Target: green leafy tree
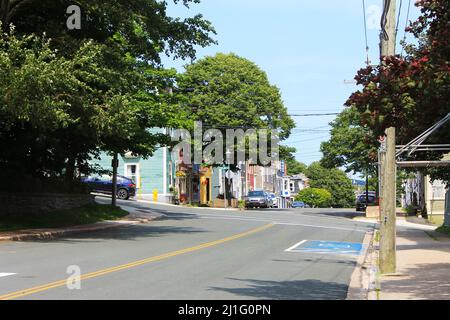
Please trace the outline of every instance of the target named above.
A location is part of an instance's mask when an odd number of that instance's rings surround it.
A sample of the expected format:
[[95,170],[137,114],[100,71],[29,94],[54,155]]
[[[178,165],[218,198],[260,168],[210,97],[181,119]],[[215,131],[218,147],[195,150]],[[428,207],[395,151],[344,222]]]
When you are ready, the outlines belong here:
[[291,175],[296,175],[301,173],[305,173],[307,168],[307,165],[303,163],[296,160],[295,156],[296,148],[292,147],[282,146],[280,146],[280,159],[284,160],[286,164],[287,168],[287,174],[293,176]]
[[321,166],[319,162],[314,162],[307,168],[306,173],[307,177],[310,179],[309,184],[311,188],[320,188],[328,190],[332,196],[330,203],[331,207],[344,208],[352,207],[354,205],[355,199],[354,189],[352,185],[351,181],[343,171],[335,168],[333,169],[328,169]]
[[301,190],[298,194],[295,199],[297,201],[302,201],[307,204],[315,208],[324,208],[329,207],[332,199],[332,195],[328,190],[319,188],[308,188]]
[[[69,54],[76,51],[84,40],[91,39],[98,43],[106,44],[125,56],[136,58],[153,64],[160,63],[160,53],[172,54],[175,58],[187,58],[194,59],[196,51],[195,46],[204,47],[216,42],[210,36],[216,33],[210,22],[206,20],[200,14],[184,19],[170,17],[167,13],[167,2],[154,0],[59,0],[1,0],[0,13],[4,30],[9,32],[9,23],[14,24],[20,34],[45,34],[52,39],[51,45],[59,50],[61,54]],[[78,5],[81,10],[81,30],[68,30],[66,26],[68,15],[65,10],[71,5]],[[200,0],[173,0],[174,4],[181,2],[187,7],[193,3],[198,3]]]
[[178,83],[180,91],[186,92],[185,105],[190,114],[190,120],[195,121],[202,121],[205,130],[215,128],[221,131],[226,138],[226,129],[277,129],[280,140],[287,139],[295,125],[282,101],[280,91],[277,87],[270,84],[267,75],[254,63],[233,53],[229,54],[218,53],[214,56],[208,56],[192,64],[186,66],[186,70]]
[[[450,82],[449,63],[450,33],[449,28],[450,4],[449,0],[423,0],[415,2],[421,11],[421,16],[406,29],[416,37],[415,44],[405,45],[405,57],[395,56],[383,57],[383,64],[376,67],[369,67],[359,70],[355,79],[362,88],[350,96],[346,104],[356,109],[360,115],[360,126],[369,128],[373,133],[373,138],[383,135],[385,129],[392,126],[396,127],[397,139],[397,144],[406,144],[447,115],[450,109]],[[443,144],[450,141],[449,123],[427,140],[428,144]],[[404,156],[404,160],[439,160],[443,158],[443,152],[414,153],[411,157]],[[437,168],[429,171],[434,179],[440,179],[450,182],[448,168]]]
[[330,124],[332,128],[330,140],[322,143],[321,148],[323,155],[321,163],[324,167],[329,168],[345,167],[347,172],[360,173],[366,173],[372,175],[376,175],[376,167],[378,143],[370,129],[366,126],[362,126],[359,122],[359,112],[354,108],[349,108],[345,110]]
[[[105,67],[105,47],[91,42],[86,42],[75,54],[73,60],[58,56],[49,46],[49,42],[34,36],[16,37],[14,33],[0,35],[0,76],[2,80],[0,84],[1,99],[0,110],[0,142],[3,151],[0,155],[0,171],[3,176],[12,175],[20,181],[20,177],[43,179],[47,177],[64,177],[69,181],[74,180],[76,167],[82,172],[88,171],[87,161],[93,156],[98,155],[101,150],[120,152],[129,151],[141,154],[145,157],[151,155],[157,146],[165,137],[151,133],[146,129],[153,125],[161,125],[168,122],[165,116],[161,116],[163,96],[150,95],[140,93],[144,85],[137,90],[129,88],[125,95],[118,88],[126,89],[129,85],[124,77],[116,70]],[[141,81],[154,88],[157,82],[143,81],[146,72],[133,72],[135,84]]]
[[[79,173],[90,172],[89,160],[103,151],[111,153],[133,152],[145,157],[152,155],[155,149],[170,142],[168,135],[151,133],[148,128],[159,127],[177,127],[183,124],[183,112],[179,106],[179,94],[167,94],[167,88],[175,85],[177,75],[174,70],[165,70],[160,65],[160,54],[169,54],[182,59],[195,58],[195,46],[205,46],[215,42],[209,37],[214,30],[208,21],[204,20],[200,15],[183,20],[169,17],[166,12],[167,3],[151,0],[117,1],[11,0],[1,0],[0,17],[4,23],[0,27],[3,31],[0,37],[0,100],[0,144],[2,152],[0,156],[0,176],[13,175],[27,187],[32,185],[22,181],[40,181],[64,177],[69,183]],[[78,4],[82,10],[82,30],[67,31],[65,9],[72,4]],[[185,5],[195,1],[184,0]]]

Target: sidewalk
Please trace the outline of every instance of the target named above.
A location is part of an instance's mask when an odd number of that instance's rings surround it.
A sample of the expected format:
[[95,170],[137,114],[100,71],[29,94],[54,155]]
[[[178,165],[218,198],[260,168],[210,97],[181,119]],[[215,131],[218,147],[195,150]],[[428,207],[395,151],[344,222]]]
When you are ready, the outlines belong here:
[[379,300],[416,300],[420,299],[435,300],[439,300],[450,299],[450,238],[433,231],[427,232],[419,230],[404,230],[397,233],[397,274],[393,276],[382,276],[379,278],[381,290],[379,296]]
[[[373,294],[369,295],[369,299],[388,300],[445,300],[450,299],[450,237],[441,234],[432,230],[437,227],[425,226],[399,220],[399,224],[404,228],[399,228],[397,232],[397,272],[393,275],[388,275],[378,276],[377,283],[378,294]],[[372,261],[377,261],[376,257]]]

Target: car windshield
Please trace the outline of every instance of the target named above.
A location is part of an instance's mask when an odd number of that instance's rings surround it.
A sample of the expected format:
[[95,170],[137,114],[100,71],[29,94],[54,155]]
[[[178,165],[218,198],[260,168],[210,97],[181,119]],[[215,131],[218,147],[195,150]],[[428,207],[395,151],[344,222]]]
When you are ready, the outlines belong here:
[[251,197],[264,197],[264,195],[265,195],[263,191],[251,191],[253,192],[249,192],[248,196]]
[[[359,201],[366,201],[366,195],[360,195],[359,197]],[[373,202],[375,201],[375,197],[370,195],[368,196],[368,200],[369,202]]]

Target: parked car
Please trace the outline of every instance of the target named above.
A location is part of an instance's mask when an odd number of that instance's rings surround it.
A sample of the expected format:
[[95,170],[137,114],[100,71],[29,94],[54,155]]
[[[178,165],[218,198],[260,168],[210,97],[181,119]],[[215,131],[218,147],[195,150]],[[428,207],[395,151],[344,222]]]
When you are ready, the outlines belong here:
[[245,207],[248,208],[252,208],[256,207],[261,208],[268,208],[270,205],[271,201],[270,201],[267,193],[263,191],[250,191],[245,199]]
[[269,206],[272,208],[278,208],[278,200],[275,194],[276,193],[268,193],[269,201]]
[[[101,176],[93,176],[82,178],[82,182],[87,184],[91,192],[106,194],[111,195],[113,187],[112,180],[112,176],[106,175]],[[117,198],[121,200],[127,200],[131,197],[134,197],[136,193],[136,186],[133,180],[129,178],[122,176],[117,176]]]
[[379,203],[379,199],[374,192],[369,192],[368,197],[368,204],[366,201],[366,194],[361,194],[357,197],[356,204],[356,211],[365,211],[368,205],[369,206],[374,205],[378,205]]
[[305,203],[301,201],[294,201],[292,204],[292,208],[305,208]]

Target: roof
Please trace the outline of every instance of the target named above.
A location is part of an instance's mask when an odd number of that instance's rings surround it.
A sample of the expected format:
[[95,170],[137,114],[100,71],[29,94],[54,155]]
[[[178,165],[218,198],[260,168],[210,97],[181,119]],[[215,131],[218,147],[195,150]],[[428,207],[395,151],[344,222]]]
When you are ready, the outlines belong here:
[[291,176],[290,179],[293,180],[300,180],[307,181],[309,180],[305,174],[301,173],[301,174]]

